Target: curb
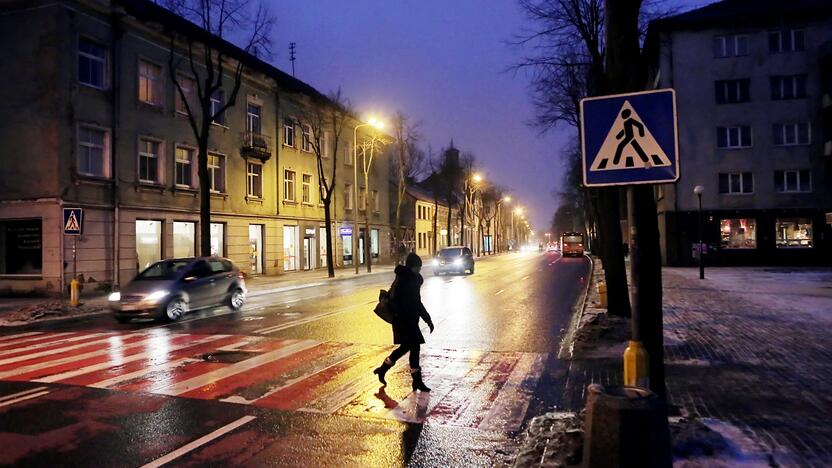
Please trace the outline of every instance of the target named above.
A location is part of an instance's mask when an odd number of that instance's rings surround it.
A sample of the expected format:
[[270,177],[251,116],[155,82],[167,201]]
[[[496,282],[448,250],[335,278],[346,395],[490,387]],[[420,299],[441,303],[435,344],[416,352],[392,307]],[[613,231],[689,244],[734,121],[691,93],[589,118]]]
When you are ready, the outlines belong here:
[[575,335],[583,317],[586,303],[594,274],[594,261],[591,256],[586,255],[590,262],[590,268],[585,287],[583,293],[579,295],[575,305],[575,311],[573,312],[572,319],[562,340],[558,354],[558,358],[568,360],[572,359]]
[[301,284],[254,291],[249,290],[248,297],[255,297],[263,295],[290,291],[310,288],[325,285],[329,283],[344,281],[367,276],[374,276],[393,272],[391,271],[376,271],[369,273],[364,273],[354,276],[346,276],[331,278],[326,278],[321,281],[317,281],[312,283],[305,283]]

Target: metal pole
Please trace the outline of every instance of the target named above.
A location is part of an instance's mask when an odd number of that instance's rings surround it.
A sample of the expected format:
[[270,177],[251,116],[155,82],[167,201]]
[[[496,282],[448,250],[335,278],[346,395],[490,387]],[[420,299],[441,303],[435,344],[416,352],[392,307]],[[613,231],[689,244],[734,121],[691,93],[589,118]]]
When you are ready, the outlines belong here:
[[[366,163],[366,157],[363,163],[365,188],[365,243],[364,247],[365,255],[365,260],[368,274],[371,272],[372,256],[372,237],[370,234],[369,217],[370,219],[370,202],[369,198],[370,194],[369,187],[369,176],[368,178],[369,167]],[[371,157],[370,162],[372,162],[373,150],[371,146]]]
[[699,239],[698,252],[699,274],[700,279],[705,279],[704,271],[703,232],[702,209],[702,198],[701,193],[697,194],[698,198],[698,235]]
[[354,184],[353,187],[353,225],[352,242],[353,246],[352,253],[352,261],[354,266],[355,274],[359,274],[359,269],[358,236],[359,232],[358,221],[358,196],[357,173],[357,129],[364,125],[359,123],[354,129],[353,152]]
[[649,388],[649,360],[647,352],[643,345],[640,335],[640,316],[639,299],[640,293],[639,289],[640,279],[638,266],[639,262],[639,244],[636,220],[640,214],[635,213],[635,189],[631,186],[627,186],[627,215],[630,234],[630,249],[629,253],[630,259],[631,283],[631,314],[632,336],[624,353],[624,385]]

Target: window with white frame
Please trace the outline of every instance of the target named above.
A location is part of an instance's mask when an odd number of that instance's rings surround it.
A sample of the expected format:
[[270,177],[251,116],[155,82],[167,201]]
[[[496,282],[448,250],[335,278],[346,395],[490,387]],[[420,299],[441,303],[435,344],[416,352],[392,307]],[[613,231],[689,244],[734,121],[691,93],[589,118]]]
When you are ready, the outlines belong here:
[[141,102],[157,106],[161,106],[163,101],[163,93],[162,68],[156,64],[143,60],[139,60],[138,69],[138,97]]
[[140,138],[138,155],[139,157],[138,165],[139,173],[139,181],[149,183],[160,183],[160,161],[162,144],[158,141],[144,138]]
[[262,127],[261,120],[261,106],[248,101],[246,109],[246,131],[253,134],[257,135],[261,134]]
[[106,48],[99,44],[88,39],[81,37],[78,44],[78,83],[97,88],[102,89],[107,87],[107,61],[108,53]]
[[773,133],[774,145],[779,146],[786,146],[807,145],[811,143],[811,128],[808,122],[798,123],[781,123],[773,125]]
[[223,155],[213,153],[209,153],[208,158],[208,168],[210,184],[210,191],[217,193],[225,193],[225,156]]
[[108,171],[109,135],[107,131],[100,128],[81,126],[78,131],[78,138],[79,142],[78,153],[78,173],[86,175],[104,177],[109,177]]
[[212,122],[219,125],[226,125],[225,113],[220,111],[224,105],[225,99],[225,94],[223,89],[217,89],[213,94],[210,99],[210,112],[213,117]]
[[352,184],[345,184],[344,195],[344,206],[345,210],[353,210],[353,188]]
[[806,89],[807,75],[803,74],[798,75],[770,76],[771,100],[778,100],[805,98],[807,94]]
[[186,147],[176,147],[175,156],[175,185],[183,187],[193,187],[193,170],[194,150]]
[[[181,114],[187,114],[189,105],[193,112],[196,112],[195,106],[196,102],[196,83],[193,78],[182,75],[178,75],[177,79],[181,92],[176,88],[176,111]],[[183,99],[182,94],[184,94],[185,99]],[[188,106],[185,105],[187,101]]]
[[321,158],[329,158],[331,149],[330,146],[330,139],[329,132],[323,131],[321,134],[320,144],[321,154]]
[[785,193],[812,192],[812,183],[811,172],[808,170],[776,170],[774,173],[774,184],[776,192]]
[[345,165],[352,166],[354,163],[354,155],[351,143],[345,145],[344,150],[344,157]]
[[747,148],[752,146],[752,132],[750,126],[741,126],[737,127],[717,127],[717,148],[724,149]]
[[805,50],[805,30],[801,29],[785,29],[781,30],[769,31],[769,48],[771,53],[778,53],[800,51]]
[[295,185],[296,181],[296,175],[295,171],[284,169],[284,201],[296,202],[296,189]]
[[720,58],[740,56],[748,55],[748,35],[722,35],[714,37],[714,53],[715,57]]
[[739,103],[750,101],[750,79],[738,79],[734,80],[719,80],[715,81],[715,92],[717,104]]
[[285,146],[294,147],[295,130],[295,126],[293,118],[285,118],[283,126],[283,142]]
[[302,174],[302,202],[305,204],[312,204],[312,174]]
[[312,152],[312,131],[311,126],[306,124],[301,125],[302,134],[301,149],[306,152]]
[[754,192],[754,183],[753,174],[750,172],[736,172],[732,173],[719,173],[719,194],[749,194]]
[[373,212],[378,213],[380,212],[379,193],[377,190],[373,190],[372,193],[372,206]]
[[262,173],[263,165],[255,162],[247,162],[247,195],[250,197],[262,198]]

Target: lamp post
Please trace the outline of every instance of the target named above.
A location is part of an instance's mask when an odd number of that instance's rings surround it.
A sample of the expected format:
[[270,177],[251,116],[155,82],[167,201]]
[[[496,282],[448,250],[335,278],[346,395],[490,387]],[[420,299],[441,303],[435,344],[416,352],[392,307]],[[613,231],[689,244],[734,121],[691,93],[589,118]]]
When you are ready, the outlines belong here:
[[698,199],[698,253],[699,275],[700,279],[704,279],[704,268],[703,235],[702,206],[702,195],[705,189],[702,185],[697,185],[693,190]]
[[[462,223],[462,232],[461,241],[463,246],[466,246],[465,239],[466,238],[465,234],[468,223],[468,205],[473,203],[473,197],[479,187],[472,187],[475,184],[479,184],[483,179],[481,175],[475,172],[471,177],[467,177],[464,182],[464,193],[462,215],[463,220]],[[469,180],[473,180],[473,185]],[[470,197],[471,201],[468,201]]]
[[358,211],[358,190],[357,167],[357,130],[362,127],[369,126],[377,128],[383,127],[383,124],[375,118],[370,118],[367,123],[362,123],[354,127],[353,152],[354,181],[353,188],[353,204],[354,214],[352,240],[353,247],[352,252],[353,263],[355,268],[355,274],[359,273],[358,240],[359,228]]

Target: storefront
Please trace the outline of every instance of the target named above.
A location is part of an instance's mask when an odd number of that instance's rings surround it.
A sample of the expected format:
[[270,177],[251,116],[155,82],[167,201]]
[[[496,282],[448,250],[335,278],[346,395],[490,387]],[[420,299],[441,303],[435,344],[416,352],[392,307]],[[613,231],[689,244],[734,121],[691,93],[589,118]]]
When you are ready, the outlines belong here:
[[262,274],[264,269],[264,225],[258,224],[249,224],[249,274],[256,275]]
[[31,275],[38,275],[42,274],[43,244],[42,220],[38,218],[32,219],[0,220],[0,275],[16,275],[20,276]]
[[299,263],[298,260],[299,226],[283,226],[283,252],[284,256],[283,269],[285,271],[297,271]]
[[316,234],[317,229],[314,227],[305,227],[302,242],[302,270],[311,270],[316,268],[317,249]]
[[342,256],[344,265],[352,265],[353,257],[353,244],[352,235],[353,231],[352,227],[340,226],[338,233],[341,238],[343,247],[343,252]]

